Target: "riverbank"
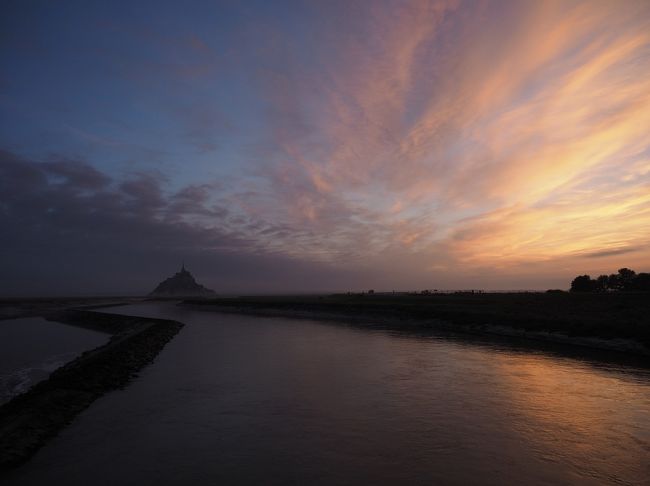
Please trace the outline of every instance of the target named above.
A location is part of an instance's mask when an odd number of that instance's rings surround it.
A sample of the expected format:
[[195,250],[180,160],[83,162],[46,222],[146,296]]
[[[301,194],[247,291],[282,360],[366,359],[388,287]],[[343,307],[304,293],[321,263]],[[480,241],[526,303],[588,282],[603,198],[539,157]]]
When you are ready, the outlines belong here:
[[87,352],[53,372],[48,379],[37,384],[27,392],[16,397],[0,407],[0,471],[9,469],[27,460],[48,440],[54,436],[94,401],[110,391],[122,388],[144,367],[151,362],[162,349],[179,331],[183,326],[179,321],[107,314],[85,310],[73,309],[55,312],[46,316],[50,319],[69,324],[112,334],[110,341],[106,344]]
[[345,321],[366,327],[411,331],[438,329],[467,333],[490,334],[609,350],[650,357],[650,301],[647,294],[572,294],[558,293],[497,293],[419,294],[340,294],[321,296],[243,297],[185,301],[181,304],[198,309],[259,315]]

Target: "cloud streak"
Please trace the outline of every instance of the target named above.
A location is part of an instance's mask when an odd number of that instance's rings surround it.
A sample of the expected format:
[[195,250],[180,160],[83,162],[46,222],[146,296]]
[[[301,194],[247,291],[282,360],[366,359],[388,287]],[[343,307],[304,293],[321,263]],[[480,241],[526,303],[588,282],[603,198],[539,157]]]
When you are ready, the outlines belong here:
[[[443,251],[450,266],[505,267],[582,255],[598,248],[615,256],[621,247],[644,248],[650,237],[648,209],[648,144],[645,127],[650,126],[650,37],[648,6],[643,2],[630,2],[623,10],[615,2],[481,2],[410,2],[357,9],[357,31],[335,40],[334,52],[315,88],[305,99],[277,100],[278,110],[298,116],[307,105],[319,106],[312,137],[300,137],[297,128],[275,118],[270,125],[283,127],[276,141],[280,162],[271,168],[275,187],[283,187],[282,203],[293,221],[321,232],[321,245],[331,251],[339,239],[344,249],[353,241],[364,241],[363,251],[378,254],[396,246],[406,252],[417,251],[424,260]],[[648,264],[647,250],[638,255],[641,264]],[[331,234],[332,221],[344,229]],[[312,83],[316,76],[306,73],[303,81]],[[288,90],[299,95],[303,89]]]
[[[78,145],[80,151],[43,148],[39,156],[6,153],[3,162],[22,195],[11,188],[0,197],[4,216],[26,238],[40,227],[40,234],[93,234],[134,250],[139,244],[127,244],[130,221],[139,223],[132,236],[162,249],[165,256],[196,251],[202,261],[226,262],[226,255],[237,255],[236,261],[265,261],[260,267],[282,275],[289,268],[323,272],[330,287],[346,289],[353,285],[393,288],[438,287],[540,288],[565,285],[575,272],[608,273],[621,266],[650,268],[650,64],[650,4],[645,1],[543,1],[388,0],[314,3],[291,2],[274,9],[223,8],[235,27],[214,29],[211,12],[165,34],[156,26],[128,25],[127,37],[136,49],[102,47],[108,67],[127,96],[148,109],[144,117],[125,104],[111,115],[135,134],[92,132],[97,139],[118,141],[114,144]],[[272,290],[273,275],[245,270],[236,286]],[[160,154],[161,163],[141,162],[129,147],[138,145]],[[300,281],[305,288],[317,288],[319,277],[294,277],[282,289]],[[10,90],[15,82],[9,75],[7,96],[13,107],[26,103]],[[148,228],[155,237],[147,239],[139,228]],[[114,33],[116,22],[107,24],[105,32]],[[156,133],[161,146],[152,143],[150,133]],[[102,215],[96,224],[90,214]]]

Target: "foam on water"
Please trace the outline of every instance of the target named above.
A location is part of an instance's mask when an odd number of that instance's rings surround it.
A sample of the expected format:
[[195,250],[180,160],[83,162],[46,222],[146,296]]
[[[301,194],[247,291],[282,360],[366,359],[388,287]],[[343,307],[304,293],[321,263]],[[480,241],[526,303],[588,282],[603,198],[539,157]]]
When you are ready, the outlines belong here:
[[46,320],[40,317],[24,318],[0,321],[0,404],[7,402],[13,397],[26,391],[35,384],[45,379],[56,369],[73,359],[84,351],[99,346],[108,340],[109,336],[103,333],[74,327]]
[[55,370],[62,366],[76,357],[78,353],[63,353],[49,358],[38,364],[15,370],[11,372],[0,374],[0,404],[5,403],[15,396],[25,392],[37,383],[47,378]]

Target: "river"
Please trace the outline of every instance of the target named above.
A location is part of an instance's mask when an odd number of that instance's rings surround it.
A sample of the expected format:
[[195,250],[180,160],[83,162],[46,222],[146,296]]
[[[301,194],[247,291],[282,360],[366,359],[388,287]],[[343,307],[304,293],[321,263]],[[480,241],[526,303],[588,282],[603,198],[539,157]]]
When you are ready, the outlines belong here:
[[417,336],[300,319],[266,318],[195,311],[168,304],[150,303],[110,308],[109,312],[176,319],[187,325],[128,388],[103,396],[27,463],[7,478],[7,484],[126,485],[237,484],[459,484],[650,484],[650,372],[646,368],[510,346],[506,343],[439,335]]

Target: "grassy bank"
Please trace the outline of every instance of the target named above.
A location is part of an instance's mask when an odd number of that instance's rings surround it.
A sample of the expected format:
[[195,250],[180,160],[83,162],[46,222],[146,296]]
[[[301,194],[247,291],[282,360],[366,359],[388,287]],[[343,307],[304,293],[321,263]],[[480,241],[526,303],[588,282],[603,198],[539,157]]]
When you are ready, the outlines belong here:
[[559,293],[473,293],[417,295],[395,294],[365,294],[316,296],[246,297],[185,301],[198,308],[266,314],[305,315],[310,314],[370,322],[394,328],[434,326],[436,321],[444,321],[460,331],[481,331],[508,334],[509,330],[518,331],[521,336],[528,334],[532,337],[548,334],[571,338],[597,338],[603,340],[629,340],[650,348],[650,296],[646,293],[577,294]]
[[124,387],[138,371],[152,361],[165,345],[184,325],[175,321],[116,315],[76,310],[58,312],[50,317],[63,322],[114,334],[108,343],[84,354],[53,372],[48,379],[37,384],[33,388],[0,407],[0,470],[5,470],[24,462],[50,438],[54,436],[95,400],[110,391]]

